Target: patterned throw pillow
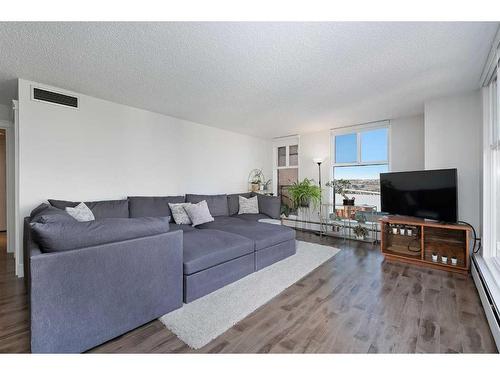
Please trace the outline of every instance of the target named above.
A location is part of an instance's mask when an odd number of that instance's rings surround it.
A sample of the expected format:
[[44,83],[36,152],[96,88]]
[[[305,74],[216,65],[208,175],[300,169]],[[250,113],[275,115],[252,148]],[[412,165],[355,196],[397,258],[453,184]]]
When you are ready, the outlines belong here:
[[257,196],[251,197],[252,198],[247,198],[240,196],[239,197],[239,210],[238,214],[257,214],[259,213],[258,204],[258,200]]
[[198,203],[185,206],[184,208],[190,219],[193,227],[205,223],[215,221],[209,210],[207,202],[204,200]]
[[176,224],[192,224],[192,223],[185,209],[185,207],[191,205],[191,203],[168,203],[169,206],[172,213],[173,218]]
[[73,208],[74,207],[67,207],[66,206],[65,211],[75,219],[80,222],[84,222],[93,221],[95,220],[94,214],[92,212],[85,203],[81,202],[80,204]]

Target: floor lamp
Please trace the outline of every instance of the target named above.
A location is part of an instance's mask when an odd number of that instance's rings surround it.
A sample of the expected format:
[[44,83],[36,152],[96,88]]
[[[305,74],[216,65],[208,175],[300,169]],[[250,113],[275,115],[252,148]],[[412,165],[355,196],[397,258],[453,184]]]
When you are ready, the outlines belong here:
[[321,165],[323,161],[323,158],[314,158],[313,160],[318,166],[318,174],[319,172],[318,179],[319,185],[321,193],[320,194],[319,210],[320,224],[320,235],[322,232],[322,191],[321,172]]

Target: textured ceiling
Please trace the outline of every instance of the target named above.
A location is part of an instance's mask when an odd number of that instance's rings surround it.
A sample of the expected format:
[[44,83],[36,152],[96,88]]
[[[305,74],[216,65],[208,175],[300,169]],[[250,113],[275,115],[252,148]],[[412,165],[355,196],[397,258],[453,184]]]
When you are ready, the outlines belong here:
[[263,137],[272,137],[307,132],[339,126],[422,113],[424,101],[431,98],[477,88],[480,74],[498,25],[494,23],[338,23],[0,23],[0,102],[5,104],[16,95],[16,77],[24,78],[105,99],[205,124]]

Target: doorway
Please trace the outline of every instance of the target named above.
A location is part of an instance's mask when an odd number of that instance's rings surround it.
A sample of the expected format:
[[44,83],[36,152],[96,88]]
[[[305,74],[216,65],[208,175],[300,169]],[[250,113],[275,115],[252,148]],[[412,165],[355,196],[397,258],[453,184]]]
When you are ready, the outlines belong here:
[[0,237],[2,241],[6,238],[7,226],[7,211],[6,204],[7,200],[6,196],[7,192],[7,185],[6,178],[7,180],[6,169],[7,162],[6,141],[6,130],[0,128]]

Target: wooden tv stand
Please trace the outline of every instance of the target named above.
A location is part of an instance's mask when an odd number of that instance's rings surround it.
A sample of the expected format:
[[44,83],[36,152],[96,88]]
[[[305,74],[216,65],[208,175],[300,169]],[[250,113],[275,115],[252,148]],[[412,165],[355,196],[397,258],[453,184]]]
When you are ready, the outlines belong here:
[[[464,273],[468,273],[470,260],[469,254],[471,230],[469,226],[458,224],[445,224],[412,217],[396,216],[386,216],[380,219],[381,229],[381,251],[386,259],[431,267],[443,270]],[[451,256],[457,257],[457,266],[452,265]],[[446,264],[442,263],[442,255],[448,258]],[[432,260],[433,254],[438,256],[437,263]],[[398,234],[393,234],[396,229]],[[403,234],[400,233],[403,228]]]

